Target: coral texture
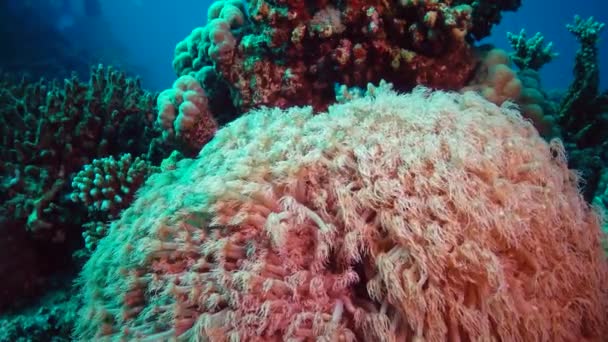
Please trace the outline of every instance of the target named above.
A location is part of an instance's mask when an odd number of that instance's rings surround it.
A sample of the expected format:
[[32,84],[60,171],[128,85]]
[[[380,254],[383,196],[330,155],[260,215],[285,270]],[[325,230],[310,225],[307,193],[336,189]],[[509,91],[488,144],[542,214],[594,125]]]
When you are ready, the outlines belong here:
[[580,48],[577,52],[574,67],[574,79],[561,102],[558,115],[558,121],[564,132],[564,140],[573,167],[580,171],[586,183],[584,191],[585,198],[589,201],[593,199],[595,191],[604,191],[597,187],[603,170],[608,163],[608,89],[600,92],[599,71],[600,56],[597,44],[605,24],[597,21],[592,17],[585,19],[575,15],[574,23],[567,25],[568,30],[576,37],[580,44]]
[[472,92],[463,95],[418,89],[406,96],[378,88],[373,95],[330,107],[327,113],[313,116],[313,108],[263,109],[251,112],[221,129],[195,160],[181,160],[174,169],[152,175],[133,204],[115,223],[85,266],[81,281],[86,305],[79,316],[75,337],[84,340],[100,339],[193,340],[228,341],[240,340],[445,341],[533,341],[537,340],[566,341],[598,340],[608,334],[608,264],[601,248],[598,219],[579,194],[576,174],[567,168],[563,148],[557,140],[547,145],[530,123],[511,107],[498,107]]
[[93,160],[91,164],[85,165],[83,170],[77,173],[72,181],[73,191],[71,195],[71,199],[76,202],[81,202],[89,208],[89,211],[97,211],[108,212],[110,217],[115,217],[119,212],[130,204],[130,200],[149,175],[157,170],[148,162],[138,157],[134,159],[128,152],[117,159],[112,156]]
[[[597,207],[601,211],[604,216],[603,226],[602,228],[605,233],[608,234],[608,169],[605,168],[602,173],[599,180],[596,192],[592,201],[593,205]],[[605,248],[608,253],[608,239],[605,244]]]
[[69,338],[79,307],[78,296],[70,290],[60,289],[58,290],[49,290],[45,296],[39,299],[38,305],[22,312],[0,315],[0,341],[23,342],[41,341],[58,342],[67,342],[71,341]]
[[553,43],[551,42],[544,46],[544,37],[539,31],[531,39],[526,39],[527,35],[525,29],[522,29],[519,34],[508,32],[507,37],[514,51],[510,56],[514,64],[521,70],[529,69],[538,70],[544,65],[548,63],[553,59],[559,55],[552,51],[553,47]]

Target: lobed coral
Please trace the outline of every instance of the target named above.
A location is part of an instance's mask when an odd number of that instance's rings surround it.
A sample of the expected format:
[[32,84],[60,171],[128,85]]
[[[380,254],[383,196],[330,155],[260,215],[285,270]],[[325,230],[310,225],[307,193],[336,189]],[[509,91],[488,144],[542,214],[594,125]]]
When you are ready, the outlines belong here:
[[212,138],[218,126],[216,121],[209,111],[207,98],[205,92],[199,83],[194,77],[186,75],[179,78],[174,82],[173,87],[160,93],[157,99],[157,122],[163,130],[163,137],[168,141],[176,142],[184,153],[194,155],[200,150],[202,146]]
[[406,96],[372,86],[370,95],[330,107],[328,112],[314,115],[312,107],[253,111],[222,128],[195,160],[182,160],[172,169],[153,175],[132,206],[112,226],[84,268],[81,281],[85,303],[75,330],[79,340],[257,340],[427,341],[488,340],[530,341],[537,340],[598,340],[608,334],[608,264],[600,243],[599,219],[580,196],[577,175],[568,169],[563,148],[557,140],[547,144],[512,106],[499,107],[470,92],[461,95],[418,89]]
[[532,121],[542,135],[549,138],[558,136],[557,126],[548,105],[547,101],[540,85],[540,77],[534,69],[525,69],[518,72],[511,67],[511,60],[506,52],[500,49],[489,49],[484,51],[480,49],[481,61],[474,78],[464,90],[475,90],[491,102],[500,105],[507,101],[511,101],[519,105],[524,116]]

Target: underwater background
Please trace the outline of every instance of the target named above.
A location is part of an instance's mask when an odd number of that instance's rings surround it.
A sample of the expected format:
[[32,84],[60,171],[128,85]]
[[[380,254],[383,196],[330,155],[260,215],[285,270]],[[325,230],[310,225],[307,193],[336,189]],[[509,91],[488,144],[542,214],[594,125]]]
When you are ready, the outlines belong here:
[[[608,80],[606,28],[608,5],[598,0],[551,2],[536,0],[301,0],[121,0],[3,0],[0,9],[0,341],[189,340],[289,340],[436,341],[479,340],[608,341],[608,266],[603,213],[608,206]],[[469,146],[442,161],[437,145],[456,146]],[[399,173],[406,167],[414,175],[411,179]],[[410,157],[394,152],[410,149]]]

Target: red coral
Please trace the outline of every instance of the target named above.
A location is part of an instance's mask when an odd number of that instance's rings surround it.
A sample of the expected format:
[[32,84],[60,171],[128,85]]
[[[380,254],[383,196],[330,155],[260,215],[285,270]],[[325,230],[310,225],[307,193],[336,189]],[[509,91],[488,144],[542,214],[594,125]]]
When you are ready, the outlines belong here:
[[[261,105],[284,107],[294,105],[312,104],[318,111],[334,101],[333,87],[336,82],[350,86],[364,86],[369,82],[377,84],[383,78],[400,89],[409,89],[420,84],[443,89],[458,89],[468,81],[477,62],[470,44],[465,38],[474,30],[475,12],[480,7],[469,2],[405,1],[395,4],[380,0],[368,1],[320,1],[307,5],[300,1],[279,1],[263,0],[249,1],[247,9],[240,1],[221,0],[214,3],[209,10],[207,27],[197,29],[176,48],[174,66],[178,75],[191,75],[197,78],[206,90],[224,88],[218,95],[229,96],[237,114]],[[210,98],[211,112],[218,113],[226,112],[225,102],[217,100],[213,94]],[[212,73],[200,71],[205,67],[211,67]],[[499,12],[503,7],[494,7]]]

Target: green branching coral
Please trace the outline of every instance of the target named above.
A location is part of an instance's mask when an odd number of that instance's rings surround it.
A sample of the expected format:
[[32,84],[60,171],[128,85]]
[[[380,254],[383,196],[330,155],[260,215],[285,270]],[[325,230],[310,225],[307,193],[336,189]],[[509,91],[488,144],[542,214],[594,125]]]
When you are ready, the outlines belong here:
[[0,266],[0,278],[4,280],[0,297],[0,311],[6,305],[14,305],[15,299],[35,295],[39,290],[48,288],[47,277],[58,269],[65,269],[72,261],[72,252],[80,246],[82,225],[87,219],[87,211],[71,201],[69,197],[71,178],[86,164],[96,158],[127,153],[160,162],[163,152],[156,140],[161,134],[154,127],[156,95],[142,89],[138,80],[110,67],[95,66],[87,83],[74,76],[61,82],[41,80],[37,81],[14,78],[0,73],[0,183],[0,259],[12,261]]
[[595,21],[594,17],[590,17],[584,20],[579,16],[577,14],[574,18],[574,23],[567,25],[568,30],[576,36],[582,43],[587,45],[592,44],[596,44],[599,37],[600,31],[604,28],[605,24],[600,22]]
[[538,70],[545,64],[550,62],[553,58],[557,57],[557,53],[553,52],[553,43],[551,42],[544,46],[544,36],[538,31],[532,38],[527,39],[526,33],[524,29],[522,29],[519,34],[508,32],[507,37],[514,51],[510,56],[514,64],[521,70],[529,69]]
[[573,23],[567,26],[568,30],[577,38],[581,45],[576,55],[574,70],[574,79],[560,105],[558,121],[564,132],[564,141],[571,157],[571,167],[578,169],[587,183],[583,192],[587,200],[592,200],[597,189],[602,169],[608,162],[608,93],[599,94],[599,59],[597,43],[604,24],[596,21],[593,17],[584,20],[576,15]]
[[580,109],[584,107],[595,107],[595,100],[598,96],[599,88],[599,63],[597,43],[600,33],[604,27],[604,23],[596,22],[593,17],[583,20],[580,16],[575,16],[573,24],[567,25],[568,30],[577,38],[581,45],[576,57],[574,71],[575,80],[570,87],[561,106],[560,115],[560,119],[562,124],[567,127],[576,128],[577,135],[583,134],[585,130],[590,130],[595,110],[589,110],[581,111]]
[[4,82],[0,88],[0,101],[4,104],[0,109],[0,160],[1,207],[0,213],[12,220],[25,222],[27,230],[47,238],[66,225],[63,221],[70,205],[63,197],[69,185],[69,177],[94,158],[126,152],[155,158],[158,145],[154,143],[160,134],[154,127],[155,95],[140,88],[139,80],[127,77],[123,72],[100,66],[92,69],[90,82],[81,82],[75,77],[65,80],[63,84],[44,81],[33,83],[24,80],[18,83]]
[[128,153],[123,155],[118,159],[111,156],[93,160],[92,164],[87,164],[72,180],[73,191],[71,195],[72,201],[84,204],[87,208],[89,221],[83,227],[83,235],[86,247],[90,250],[94,249],[97,241],[105,235],[106,225],[108,221],[116,218],[121,211],[130,205],[136,192],[150,175],[160,170],[148,161],[139,157],[134,158]]

